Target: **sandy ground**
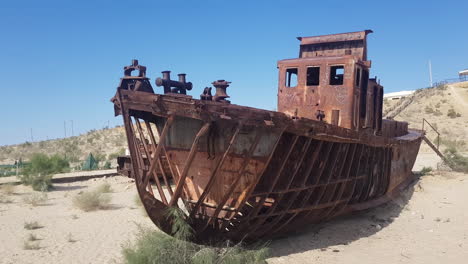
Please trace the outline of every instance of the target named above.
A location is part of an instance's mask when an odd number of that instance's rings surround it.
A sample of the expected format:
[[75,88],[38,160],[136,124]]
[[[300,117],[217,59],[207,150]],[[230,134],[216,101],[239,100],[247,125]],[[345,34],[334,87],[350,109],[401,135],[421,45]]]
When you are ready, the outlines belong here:
[[[33,207],[24,203],[23,198],[33,192],[29,187],[17,186],[14,194],[9,196],[13,203],[5,204],[0,204],[0,263],[121,263],[121,246],[132,239],[137,230],[137,224],[152,226],[152,222],[144,214],[141,208],[137,207],[134,202],[136,190],[132,181],[127,178],[118,176],[105,179],[94,179],[86,181],[63,184],[54,184],[55,190],[48,193],[48,199],[45,205]],[[79,192],[92,189],[105,181],[109,182],[113,188],[111,209],[91,212],[83,212],[73,207],[71,198]],[[40,238],[39,243],[41,248],[37,250],[23,250],[23,244],[28,234],[33,234]],[[43,228],[31,231],[23,229],[24,222],[30,222],[37,221]],[[76,242],[68,242],[70,237]]]
[[[272,256],[267,262],[272,263],[425,263],[465,263],[468,258],[468,206],[466,202],[468,190],[468,174],[439,171],[430,175],[424,176],[397,199],[381,207],[329,222],[322,225],[306,229],[299,234],[271,242]],[[24,203],[23,198],[33,191],[28,187],[17,186],[14,194],[8,196],[14,202],[0,205],[0,263],[122,263],[121,246],[133,239],[137,228],[137,224],[152,226],[151,222],[134,203],[136,191],[131,179],[118,176],[63,184],[55,184],[56,189],[48,194],[46,205],[33,207]],[[92,189],[104,181],[109,182],[113,188],[111,209],[84,213],[72,206],[72,197],[81,191]],[[414,169],[426,166],[436,167],[438,157],[434,154],[424,153],[419,156]],[[37,250],[23,250],[23,243],[27,236],[32,233],[38,236],[41,248]],[[33,231],[24,230],[23,226],[25,221],[37,221],[44,227]],[[69,242],[70,235],[76,242]]]

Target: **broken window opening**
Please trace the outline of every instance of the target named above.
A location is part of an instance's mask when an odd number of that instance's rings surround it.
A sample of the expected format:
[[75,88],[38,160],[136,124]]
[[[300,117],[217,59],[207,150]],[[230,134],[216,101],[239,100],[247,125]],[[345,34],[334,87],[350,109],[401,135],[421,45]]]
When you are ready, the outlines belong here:
[[319,85],[320,73],[320,67],[308,67],[307,70],[307,76],[306,85],[309,86],[317,86]]
[[362,76],[360,96],[360,115],[363,120],[366,116],[367,106],[367,93],[368,83],[369,73],[367,70],[363,70],[362,72]]
[[288,87],[296,87],[298,82],[298,69],[296,68],[291,68],[286,70],[286,82],[285,86]]
[[344,79],[344,66],[331,66],[330,69],[330,85],[343,85]]
[[361,69],[359,68],[357,68],[356,75],[355,84],[358,88],[360,84],[361,73]]

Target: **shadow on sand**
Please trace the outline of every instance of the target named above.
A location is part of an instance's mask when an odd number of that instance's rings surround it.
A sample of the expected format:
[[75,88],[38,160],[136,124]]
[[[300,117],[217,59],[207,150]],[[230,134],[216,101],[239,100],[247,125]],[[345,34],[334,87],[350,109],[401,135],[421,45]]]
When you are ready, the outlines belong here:
[[337,218],[331,221],[320,224],[307,228],[289,236],[271,241],[270,247],[271,249],[271,257],[278,257],[318,249],[325,251],[329,247],[340,245],[346,245],[356,240],[373,235],[392,223],[394,219],[398,217],[405,208],[406,205],[411,198],[414,192],[415,185],[418,181],[416,180],[395,199],[375,208],[370,209]]

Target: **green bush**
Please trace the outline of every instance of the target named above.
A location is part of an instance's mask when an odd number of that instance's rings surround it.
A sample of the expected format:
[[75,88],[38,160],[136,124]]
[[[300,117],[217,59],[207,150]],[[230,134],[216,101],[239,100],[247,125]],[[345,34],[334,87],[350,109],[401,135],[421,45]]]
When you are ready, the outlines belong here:
[[103,169],[111,169],[111,163],[108,161],[106,161],[103,167]]
[[184,263],[203,264],[209,264],[222,263],[226,264],[237,263],[265,263],[269,253],[269,249],[264,246],[259,247],[245,248],[240,244],[232,245],[228,243],[222,246],[209,246],[199,245],[188,241],[192,235],[192,228],[185,222],[183,212],[179,209],[168,208],[168,216],[173,219],[173,237],[156,230],[139,227],[139,232],[137,235],[137,241],[124,247],[122,252],[126,263],[130,264],[157,263],[169,263],[180,264]]
[[52,187],[52,182],[51,184],[53,174],[69,171],[69,162],[63,158],[58,155],[48,156],[44,154],[38,153],[33,154],[29,165],[24,168],[22,172],[24,174],[19,176],[21,182],[26,185],[31,185],[34,190],[39,191],[49,191]]
[[423,167],[420,172],[422,174],[420,175],[425,175],[432,171],[432,168],[430,167]]

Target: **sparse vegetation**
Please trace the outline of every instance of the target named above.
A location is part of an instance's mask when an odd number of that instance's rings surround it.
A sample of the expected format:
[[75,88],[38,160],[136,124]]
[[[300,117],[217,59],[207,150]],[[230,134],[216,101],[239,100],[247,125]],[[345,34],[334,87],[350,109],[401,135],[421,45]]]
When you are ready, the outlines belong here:
[[67,242],[72,243],[76,242],[76,241],[73,237],[71,233],[68,233],[67,238],[66,236]]
[[[447,147],[445,148],[451,148],[459,150],[461,149],[462,150],[465,148],[466,144],[467,143],[463,140],[459,140],[455,139],[454,140],[448,139],[444,137],[441,137],[440,139],[440,143],[445,146]],[[446,133],[447,135],[447,132]]]
[[133,244],[129,244],[123,248],[123,255],[126,263],[130,264],[143,263],[192,263],[196,264],[227,263],[265,263],[269,253],[268,247],[262,246],[258,247],[245,248],[240,244],[233,245],[229,243],[221,246],[205,246],[189,242],[193,232],[190,226],[184,220],[184,214],[179,208],[170,208],[166,217],[171,217],[174,223],[172,232],[174,237],[172,237],[159,231],[141,227],[137,236],[137,241]]
[[429,106],[426,106],[425,109],[425,113],[428,114],[433,114],[434,112],[433,108]]
[[101,193],[112,193],[113,191],[109,183],[106,182],[101,184],[96,188],[96,192]]
[[41,248],[39,242],[34,242],[26,240],[25,240],[23,244],[23,249],[26,250],[39,250]]
[[423,167],[420,172],[422,176],[423,175],[426,175],[431,172],[432,172],[433,169],[430,167]]
[[452,108],[448,110],[447,115],[448,117],[452,118],[461,117],[461,114],[456,112],[453,108]]
[[40,239],[35,235],[31,233],[30,233],[27,238],[27,241],[36,241]]
[[47,194],[43,192],[41,193],[33,193],[23,197],[23,202],[30,205],[35,207],[36,206],[44,205],[48,198]]
[[[113,168],[116,160],[109,157],[110,154],[122,153],[122,149],[124,149],[124,154],[127,143],[124,128],[121,126],[103,131],[98,131],[96,130],[77,136],[66,138],[46,140],[37,142],[30,142],[16,145],[4,146],[0,146],[0,161],[4,164],[10,164],[7,166],[12,166],[16,160],[20,160],[29,161],[35,153],[42,153],[48,155],[52,155],[56,154],[65,159],[70,163],[70,167],[80,171],[81,165],[89,153],[99,153],[102,157],[107,158],[102,160],[100,166],[104,168],[108,160]],[[7,168],[0,165],[0,177],[5,176],[11,176],[16,175],[16,166]],[[21,174],[21,167],[18,173]],[[93,142],[88,143],[88,139]]]
[[119,156],[121,156],[125,154],[125,148],[121,148],[118,152],[116,152],[109,154],[108,159],[110,160],[114,160]]
[[42,228],[44,226],[41,226],[37,221],[34,221],[30,222],[25,222],[24,224],[24,228],[27,230],[33,230]]
[[445,155],[448,160],[451,164],[451,168],[456,171],[467,173],[468,173],[468,157],[465,157],[458,153],[457,149],[452,147],[445,150]]
[[23,169],[23,175],[19,176],[20,180],[23,184],[32,186],[33,190],[40,191],[49,191],[52,187],[52,178],[53,174],[65,172],[69,170],[69,162],[65,159],[57,155],[54,155],[50,157],[44,154],[37,153],[32,156],[30,164]]
[[108,161],[106,161],[102,168],[105,169],[111,169],[111,163]]
[[109,194],[101,192],[100,190],[96,189],[97,190],[83,192],[76,195],[73,199],[73,205],[79,209],[80,209],[86,212],[93,211],[101,209],[105,209],[109,208],[111,197]]

